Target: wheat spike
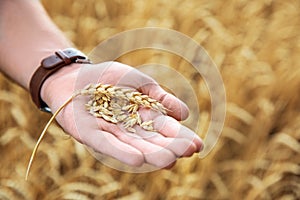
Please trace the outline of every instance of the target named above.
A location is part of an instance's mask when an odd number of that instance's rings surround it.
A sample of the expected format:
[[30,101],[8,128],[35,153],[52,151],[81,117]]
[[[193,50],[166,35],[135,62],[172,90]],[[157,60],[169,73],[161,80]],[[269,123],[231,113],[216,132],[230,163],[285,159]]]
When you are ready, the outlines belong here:
[[141,107],[149,108],[162,113],[162,114],[166,114],[166,109],[161,103],[156,100],[151,98],[147,95],[143,95],[143,94],[132,89],[123,88],[110,85],[96,84],[90,84],[78,92],[77,93],[90,96],[90,101],[86,104],[86,108],[90,113],[96,117],[100,117],[104,119],[113,123],[123,123],[124,128],[125,128],[130,132],[134,132],[136,131],[132,128],[136,125],[140,125],[143,129],[150,131],[154,131],[153,125],[153,121],[146,122],[142,122],[140,115],[138,111]]
[[29,173],[35,156],[37,152],[38,148],[48,129],[51,124],[55,118],[65,106],[69,103],[76,97],[80,95],[89,95],[90,99],[86,105],[86,108],[89,113],[96,117],[100,117],[109,122],[114,123],[122,123],[124,127],[128,132],[134,133],[137,131],[133,128],[136,124],[148,131],[155,131],[153,127],[153,121],[142,122],[138,109],[141,107],[147,107],[165,114],[166,110],[162,104],[146,95],[142,95],[142,94],[134,90],[122,88],[106,84],[99,84],[90,84],[86,86],[82,89],[74,92],[72,96],[63,103],[50,119],[44,128],[34,148],[29,161],[25,177],[25,180],[28,180]]

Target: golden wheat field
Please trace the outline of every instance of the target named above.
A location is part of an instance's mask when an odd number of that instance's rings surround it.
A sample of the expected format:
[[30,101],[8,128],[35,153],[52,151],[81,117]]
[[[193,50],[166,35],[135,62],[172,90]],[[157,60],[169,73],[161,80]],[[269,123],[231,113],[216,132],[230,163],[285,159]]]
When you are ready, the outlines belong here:
[[[251,1],[241,0],[191,0],[154,0],[150,1],[116,0],[44,0],[43,3],[50,16],[77,47],[87,54],[99,43],[117,33],[135,28],[150,27],[158,27],[169,28],[183,33],[192,38],[205,48],[220,70],[226,90],[226,119],[220,139],[211,153],[203,159],[199,159],[197,155],[179,160],[171,170],[163,170],[140,174],[120,172],[104,165],[98,161],[81,145],[70,138],[55,124],[50,127],[46,136],[39,149],[28,182],[24,180],[27,164],[32,150],[39,135],[50,116],[37,110],[31,101],[28,93],[1,74],[0,79],[0,150],[1,154],[0,181],[0,199],[18,200],[45,199],[51,200],[58,199],[164,199],[168,200],[179,199],[280,199],[285,200],[300,199],[300,19],[300,0],[255,0]],[[151,50],[140,50],[120,57],[118,61],[134,66],[146,63],[159,63],[173,67],[190,80],[199,100],[200,114],[200,137],[207,128],[211,112],[210,97],[203,79],[192,70],[184,70],[187,63],[177,56],[169,53]]]

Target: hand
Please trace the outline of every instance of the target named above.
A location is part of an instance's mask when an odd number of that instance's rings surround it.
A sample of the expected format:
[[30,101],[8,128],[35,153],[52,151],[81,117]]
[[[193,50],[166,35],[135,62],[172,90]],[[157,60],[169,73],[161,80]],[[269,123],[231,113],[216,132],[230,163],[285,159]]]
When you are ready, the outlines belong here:
[[183,120],[188,117],[188,108],[184,103],[172,95],[163,90],[153,79],[133,68],[123,64],[115,62],[107,62],[94,65],[85,65],[73,64],[73,66],[63,68],[46,80],[43,86],[41,96],[54,112],[73,94],[75,89],[81,89],[90,83],[98,83],[116,85],[122,87],[129,87],[137,90],[161,102],[168,109],[167,116],[163,115],[155,111],[147,109],[140,109],[142,120],[153,120],[155,132],[146,131],[138,127],[136,133],[128,133],[118,125],[108,122],[101,118],[96,118],[87,112],[84,105],[88,101],[88,97],[78,97],[74,99],[72,103],[68,104],[56,118],[58,122],[64,130],[80,142],[90,147],[95,151],[112,157],[122,162],[132,166],[140,166],[145,163],[153,165],[160,168],[164,168],[173,165],[178,157],[191,156],[194,152],[199,152],[203,145],[201,139],[193,132],[179,123],[177,120]]

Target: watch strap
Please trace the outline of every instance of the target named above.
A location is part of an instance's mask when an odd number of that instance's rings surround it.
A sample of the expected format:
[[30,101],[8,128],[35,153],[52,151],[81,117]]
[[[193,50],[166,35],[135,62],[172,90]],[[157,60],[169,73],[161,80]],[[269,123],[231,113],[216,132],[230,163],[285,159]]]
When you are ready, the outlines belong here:
[[76,49],[72,48],[70,48],[63,50],[59,50],[57,51],[52,55],[43,59],[40,65],[34,73],[31,79],[30,84],[30,90],[31,96],[33,101],[39,109],[43,111],[50,112],[50,110],[46,103],[43,101],[40,95],[41,89],[43,84],[47,78],[63,67],[71,64],[72,63],[91,63],[89,59],[83,53]]

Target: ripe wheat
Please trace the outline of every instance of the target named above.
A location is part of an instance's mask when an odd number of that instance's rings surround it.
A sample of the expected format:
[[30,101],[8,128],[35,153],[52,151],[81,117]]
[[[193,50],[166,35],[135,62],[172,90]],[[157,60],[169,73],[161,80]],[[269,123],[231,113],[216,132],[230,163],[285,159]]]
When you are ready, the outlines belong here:
[[149,131],[155,131],[153,127],[153,120],[146,121],[142,121],[140,113],[138,111],[142,107],[151,109],[166,115],[166,109],[161,103],[156,100],[151,98],[148,96],[136,91],[136,90],[98,83],[99,84],[90,84],[82,89],[75,92],[53,115],[48,122],[41,134],[35,146],[33,151],[27,168],[26,175],[25,179],[27,180],[33,160],[36,154],[38,148],[47,130],[52,122],[62,109],[75,98],[80,95],[86,95],[90,96],[90,99],[86,105],[85,104],[87,110],[91,114],[96,117],[102,118],[107,121],[116,124],[121,123],[125,129],[129,132],[136,133],[134,126],[139,126],[143,129]]
[[139,113],[138,110],[142,107],[148,108],[166,114],[166,110],[164,106],[156,100],[151,98],[147,95],[144,95],[141,93],[131,89],[123,88],[110,85],[98,84],[90,84],[83,89],[76,92],[75,95],[90,95],[90,101],[86,104],[86,108],[92,115],[96,117],[100,117],[112,123],[122,123],[124,127],[130,132],[135,132],[134,126],[137,125],[148,131],[155,131],[153,127],[153,120],[143,122]]

